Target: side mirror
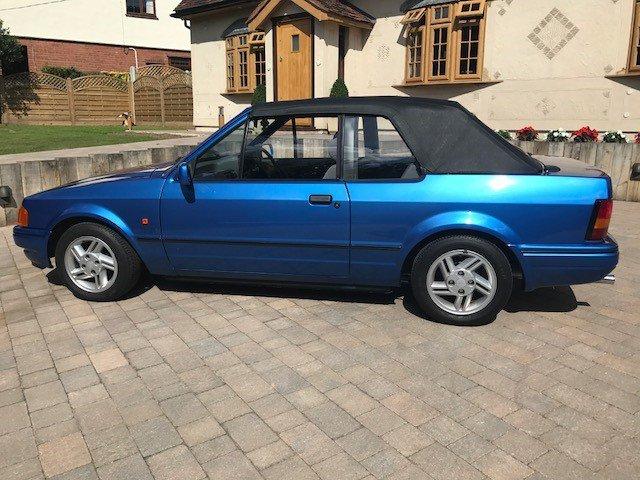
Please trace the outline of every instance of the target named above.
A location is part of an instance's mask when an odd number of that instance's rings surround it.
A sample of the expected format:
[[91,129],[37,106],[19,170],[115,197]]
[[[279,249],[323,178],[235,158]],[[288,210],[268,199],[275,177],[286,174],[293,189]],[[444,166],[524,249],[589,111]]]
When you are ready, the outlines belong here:
[[10,206],[14,204],[13,200],[12,189],[8,186],[0,186],[0,207],[5,207]]
[[634,163],[631,170],[630,180],[633,181],[640,181],[640,163]]
[[192,179],[191,174],[188,163],[181,163],[178,168],[177,179],[181,186],[186,187],[192,187]]

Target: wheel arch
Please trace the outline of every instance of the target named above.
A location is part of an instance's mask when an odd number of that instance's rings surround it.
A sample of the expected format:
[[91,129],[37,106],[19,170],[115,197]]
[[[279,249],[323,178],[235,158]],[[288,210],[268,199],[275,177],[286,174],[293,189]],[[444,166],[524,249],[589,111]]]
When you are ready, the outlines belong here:
[[508,259],[512,269],[514,279],[521,281],[524,279],[524,273],[522,265],[513,250],[509,247],[505,241],[494,235],[485,231],[469,228],[452,228],[435,232],[425,237],[416,243],[409,252],[404,259],[401,271],[401,277],[403,281],[407,280],[411,272],[412,265],[415,258],[418,253],[423,247],[432,242],[441,238],[456,236],[471,236],[479,238],[492,243],[502,251]]
[[54,257],[57,244],[63,234],[66,230],[74,225],[82,223],[92,223],[104,226],[113,230],[126,240],[140,258],[140,253],[135,242],[132,238],[122,227],[111,221],[103,217],[86,214],[73,215],[60,219],[51,229],[47,243],[47,253],[50,258]]

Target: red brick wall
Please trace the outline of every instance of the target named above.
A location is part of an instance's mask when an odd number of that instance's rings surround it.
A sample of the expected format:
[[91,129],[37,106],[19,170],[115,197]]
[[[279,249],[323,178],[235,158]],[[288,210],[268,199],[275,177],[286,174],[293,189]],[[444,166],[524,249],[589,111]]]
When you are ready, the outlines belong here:
[[[18,38],[21,44],[26,45],[28,53],[29,69],[33,71],[39,71],[44,66],[75,67],[84,72],[109,71],[128,71],[130,66],[135,66],[135,59],[134,52],[129,50],[125,47],[97,44],[22,38]],[[139,67],[149,64],[168,64],[168,57],[190,57],[190,52],[157,49],[137,48]]]

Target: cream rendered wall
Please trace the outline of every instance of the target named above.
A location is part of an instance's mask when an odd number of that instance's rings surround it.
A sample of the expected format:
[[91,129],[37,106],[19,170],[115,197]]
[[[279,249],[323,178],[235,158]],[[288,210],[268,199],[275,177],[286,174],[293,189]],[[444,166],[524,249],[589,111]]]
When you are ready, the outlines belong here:
[[[494,0],[489,2],[485,48],[485,77],[502,82],[494,85],[465,85],[398,88],[403,80],[405,53],[397,1],[383,0],[373,2],[354,0],[355,4],[378,18],[373,31],[368,34],[352,30],[351,37],[353,41],[346,62],[346,81],[352,95],[402,95],[425,96],[458,100],[494,128],[516,129],[530,123],[539,129],[565,128],[570,130],[589,123],[593,128],[635,131],[640,130],[640,79],[615,80],[604,77],[625,68],[629,43],[633,0]],[[580,30],[551,60],[527,37],[555,7]],[[565,33],[555,20],[544,38],[551,43]]]
[[220,106],[224,107],[226,120],[230,119],[250,104],[251,95],[225,95],[226,85],[226,63],[225,44],[222,38],[223,31],[236,20],[246,17],[249,12],[235,11],[231,13],[210,15],[200,15],[191,20],[191,47],[194,111],[194,126],[204,128],[218,127],[218,110]]
[[[404,78],[405,48],[398,0],[352,0],[357,6],[378,18],[372,32],[351,28],[345,64],[345,80],[352,95],[407,95],[451,99],[459,101],[494,128],[516,129],[532,123],[538,129],[564,128],[570,130],[587,124],[600,130],[622,130],[630,132],[640,131],[640,79],[610,79],[605,77],[622,70],[626,65],[634,0],[490,0],[487,14],[484,70],[486,79],[501,82],[496,84],[399,87]],[[224,45],[219,35],[233,20],[249,15],[249,9],[233,14],[200,16],[192,19],[195,119],[196,126],[217,126],[217,105],[224,105],[227,120],[250,104],[251,96],[221,95],[225,87],[225,66]],[[338,28],[335,24],[315,21],[314,96],[327,97],[338,71]],[[579,30],[553,58],[549,58],[528,38],[534,29],[555,8]],[[273,100],[273,60],[272,33],[267,22],[266,48],[268,100]],[[547,31],[541,32],[545,42],[555,43],[569,31],[554,20]],[[300,10],[288,2],[274,16],[295,13]]]
[[0,0],[0,18],[15,36],[119,45],[180,50],[188,51],[190,47],[190,35],[182,20],[169,17],[177,4],[177,0],[156,0],[156,14],[159,20],[127,17],[125,0],[68,0],[60,2],[47,2],[36,0]]

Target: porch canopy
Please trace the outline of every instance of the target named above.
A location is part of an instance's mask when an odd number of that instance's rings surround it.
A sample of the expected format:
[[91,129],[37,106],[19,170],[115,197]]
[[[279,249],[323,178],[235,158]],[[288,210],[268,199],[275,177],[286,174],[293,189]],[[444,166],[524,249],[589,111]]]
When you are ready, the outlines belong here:
[[342,25],[368,29],[372,29],[375,22],[375,18],[352,4],[346,0],[263,0],[259,2],[248,0],[182,0],[175,10],[172,16],[180,18],[188,18],[197,14],[211,11],[228,10],[250,7],[254,8],[247,20],[249,30],[254,31],[258,29],[283,2],[289,1],[308,13],[320,21],[331,21]]

